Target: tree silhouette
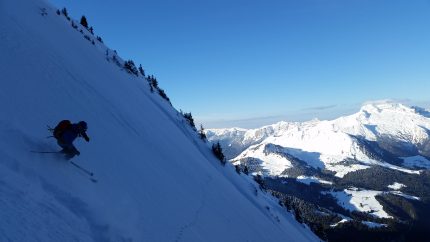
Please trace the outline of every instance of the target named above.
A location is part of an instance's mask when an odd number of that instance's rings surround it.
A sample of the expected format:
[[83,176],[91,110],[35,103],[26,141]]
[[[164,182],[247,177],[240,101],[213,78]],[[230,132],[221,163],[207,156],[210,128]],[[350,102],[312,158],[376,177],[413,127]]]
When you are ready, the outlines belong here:
[[218,143],[212,145],[212,150],[215,156],[220,160],[223,165],[225,165],[226,161],[225,162],[225,157],[223,153],[222,149],[219,142],[216,142]]
[[143,68],[141,64],[140,64],[138,69],[139,69],[140,74],[144,77],[145,77],[145,73]]
[[81,18],[80,23],[81,25],[87,29],[88,29],[88,23],[86,17],[83,15]]
[[199,135],[202,140],[206,141],[207,138],[205,133],[204,130],[202,123],[200,126]]

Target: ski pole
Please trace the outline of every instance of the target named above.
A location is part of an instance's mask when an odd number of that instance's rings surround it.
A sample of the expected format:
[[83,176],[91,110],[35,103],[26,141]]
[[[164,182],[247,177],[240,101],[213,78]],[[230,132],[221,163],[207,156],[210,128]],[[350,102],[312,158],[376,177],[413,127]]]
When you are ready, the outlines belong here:
[[72,161],[70,163],[76,167],[77,168],[81,170],[91,176],[93,176],[93,172],[90,171],[84,168],[77,164]]

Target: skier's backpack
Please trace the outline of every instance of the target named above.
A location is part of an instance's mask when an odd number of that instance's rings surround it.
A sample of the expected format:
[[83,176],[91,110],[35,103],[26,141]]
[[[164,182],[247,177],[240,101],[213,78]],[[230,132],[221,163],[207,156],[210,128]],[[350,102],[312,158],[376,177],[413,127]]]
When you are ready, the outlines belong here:
[[63,133],[70,128],[71,128],[72,124],[70,120],[61,120],[54,129],[53,131],[53,135],[56,139],[60,139]]

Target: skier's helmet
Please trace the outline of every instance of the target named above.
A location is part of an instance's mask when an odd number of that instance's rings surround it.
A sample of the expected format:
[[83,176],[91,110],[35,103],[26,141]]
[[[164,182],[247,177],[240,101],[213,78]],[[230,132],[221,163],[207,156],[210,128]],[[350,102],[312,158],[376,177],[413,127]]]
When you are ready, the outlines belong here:
[[84,121],[80,121],[78,124],[78,126],[81,130],[86,131],[87,129],[87,123]]

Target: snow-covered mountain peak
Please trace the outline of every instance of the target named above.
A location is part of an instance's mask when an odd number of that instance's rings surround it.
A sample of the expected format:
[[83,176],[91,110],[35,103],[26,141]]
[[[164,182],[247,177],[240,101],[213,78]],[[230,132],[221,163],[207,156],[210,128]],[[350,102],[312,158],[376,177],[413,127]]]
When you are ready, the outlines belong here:
[[232,135],[239,134],[243,133],[247,131],[247,129],[246,129],[235,127],[231,128],[223,129],[208,129],[207,132],[209,132],[214,135],[221,136],[227,135],[231,136]]
[[357,114],[361,119],[362,122],[375,123],[392,123],[396,120],[400,118],[409,119],[419,119],[423,118],[421,114],[417,113],[415,109],[399,103],[386,102],[384,103],[377,103],[367,104],[361,107],[360,111]]
[[412,111],[412,108],[408,107],[403,104],[394,101],[388,100],[381,100],[383,101],[378,101],[368,102],[364,103],[360,110],[360,112],[366,112],[370,114],[376,113],[380,113],[385,111],[394,112],[408,112]]
[[[249,130],[236,136],[232,139],[224,139],[220,137],[210,136],[210,140],[220,139],[226,147],[234,147],[236,152],[230,157],[237,161],[252,157],[264,161],[265,156],[269,162],[265,164],[277,164],[276,167],[268,165],[265,169],[279,171],[281,167],[290,166],[290,162],[280,160],[275,162],[274,156],[269,156],[270,150],[263,147],[273,145],[286,148],[284,150],[277,148],[275,153],[294,154],[296,158],[302,158],[311,166],[317,168],[324,168],[336,172],[337,176],[342,176],[349,172],[359,168],[350,169],[342,163],[353,160],[360,162],[360,169],[368,168],[362,164],[377,165],[393,167],[379,160],[383,158],[378,158],[378,154],[369,154],[368,147],[370,143],[365,142],[380,142],[383,146],[390,143],[391,147],[385,147],[392,152],[404,156],[421,154],[416,150],[421,150],[422,154],[428,154],[427,148],[421,148],[429,141],[430,127],[430,119],[421,113],[426,111],[390,101],[378,101],[364,104],[357,113],[332,120],[313,120],[306,122],[281,122],[258,129]],[[403,150],[400,154],[397,150]],[[417,146],[419,148],[411,148]],[[396,169],[403,169],[392,167]]]
[[337,129],[349,134],[357,136],[361,136],[374,141],[383,137],[389,137],[395,139],[409,142],[418,143],[424,139],[428,138],[428,130],[430,127],[430,119],[423,114],[426,110],[409,107],[403,104],[385,101],[386,102],[374,102],[366,104],[361,107],[360,111],[354,114],[333,120],[333,124]]

